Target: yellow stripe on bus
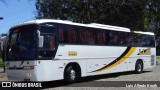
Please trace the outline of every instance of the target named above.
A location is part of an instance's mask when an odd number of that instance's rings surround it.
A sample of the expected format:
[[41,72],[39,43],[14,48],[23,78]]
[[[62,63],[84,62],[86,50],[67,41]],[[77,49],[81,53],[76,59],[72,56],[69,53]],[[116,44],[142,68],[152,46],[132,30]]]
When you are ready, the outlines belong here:
[[120,64],[132,55],[136,49],[136,47],[132,47],[128,53],[123,57],[119,60],[117,60],[117,62],[112,65],[105,68],[101,70],[96,71],[99,72],[101,72],[112,68]]

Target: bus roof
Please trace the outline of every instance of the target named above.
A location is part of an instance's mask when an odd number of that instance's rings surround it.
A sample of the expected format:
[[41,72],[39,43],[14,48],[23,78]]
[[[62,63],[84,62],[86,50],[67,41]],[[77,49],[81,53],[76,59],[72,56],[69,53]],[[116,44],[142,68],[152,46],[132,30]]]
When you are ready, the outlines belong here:
[[[116,26],[107,25],[95,23],[85,24],[72,22],[72,21],[65,20],[61,20],[49,19],[39,19],[37,20],[27,21],[22,23],[15,26],[14,27],[25,25],[30,24],[34,24],[49,23],[56,23],[65,24],[79,26],[87,27],[96,28],[104,29],[117,31],[130,32],[132,31],[128,28]],[[151,32],[144,32],[138,31],[134,31],[134,33],[146,34],[153,35],[155,34]]]
[[137,31],[133,31],[134,33],[141,34],[153,35],[155,34],[151,32],[147,32]]
[[107,25],[95,23],[88,24],[76,23],[71,21],[63,20],[48,19],[40,19],[38,20],[27,21],[20,24],[14,26],[14,27],[30,24],[34,24],[49,23],[56,23],[65,24],[78,26],[89,27],[96,28],[105,29],[119,31],[130,32],[130,29],[122,27]]

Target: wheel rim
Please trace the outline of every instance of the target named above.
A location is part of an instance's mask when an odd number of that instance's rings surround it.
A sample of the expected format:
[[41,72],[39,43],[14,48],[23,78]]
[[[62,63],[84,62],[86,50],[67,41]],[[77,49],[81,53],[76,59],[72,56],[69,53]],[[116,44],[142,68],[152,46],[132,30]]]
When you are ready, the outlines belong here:
[[70,79],[74,81],[76,77],[76,73],[75,70],[72,69],[70,72]]
[[137,71],[140,72],[141,72],[142,68],[141,64],[138,64],[137,67]]

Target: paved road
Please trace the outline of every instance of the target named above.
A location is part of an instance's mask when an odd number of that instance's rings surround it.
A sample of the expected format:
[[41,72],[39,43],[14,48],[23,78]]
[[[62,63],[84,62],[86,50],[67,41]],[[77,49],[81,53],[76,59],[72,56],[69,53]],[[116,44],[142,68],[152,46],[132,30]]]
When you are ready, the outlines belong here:
[[0,68],[0,72],[3,72],[3,68]]

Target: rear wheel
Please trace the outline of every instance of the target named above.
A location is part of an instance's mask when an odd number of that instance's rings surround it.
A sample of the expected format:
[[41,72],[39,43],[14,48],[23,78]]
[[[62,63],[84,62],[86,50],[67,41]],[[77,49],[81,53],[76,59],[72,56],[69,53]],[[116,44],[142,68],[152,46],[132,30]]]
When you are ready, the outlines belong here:
[[138,73],[138,74],[143,72],[143,65],[142,61],[137,61],[136,64],[135,68],[135,72]]
[[68,82],[75,82],[76,81],[78,77],[78,73],[77,72],[73,66],[70,66],[66,68],[64,75],[64,80]]

